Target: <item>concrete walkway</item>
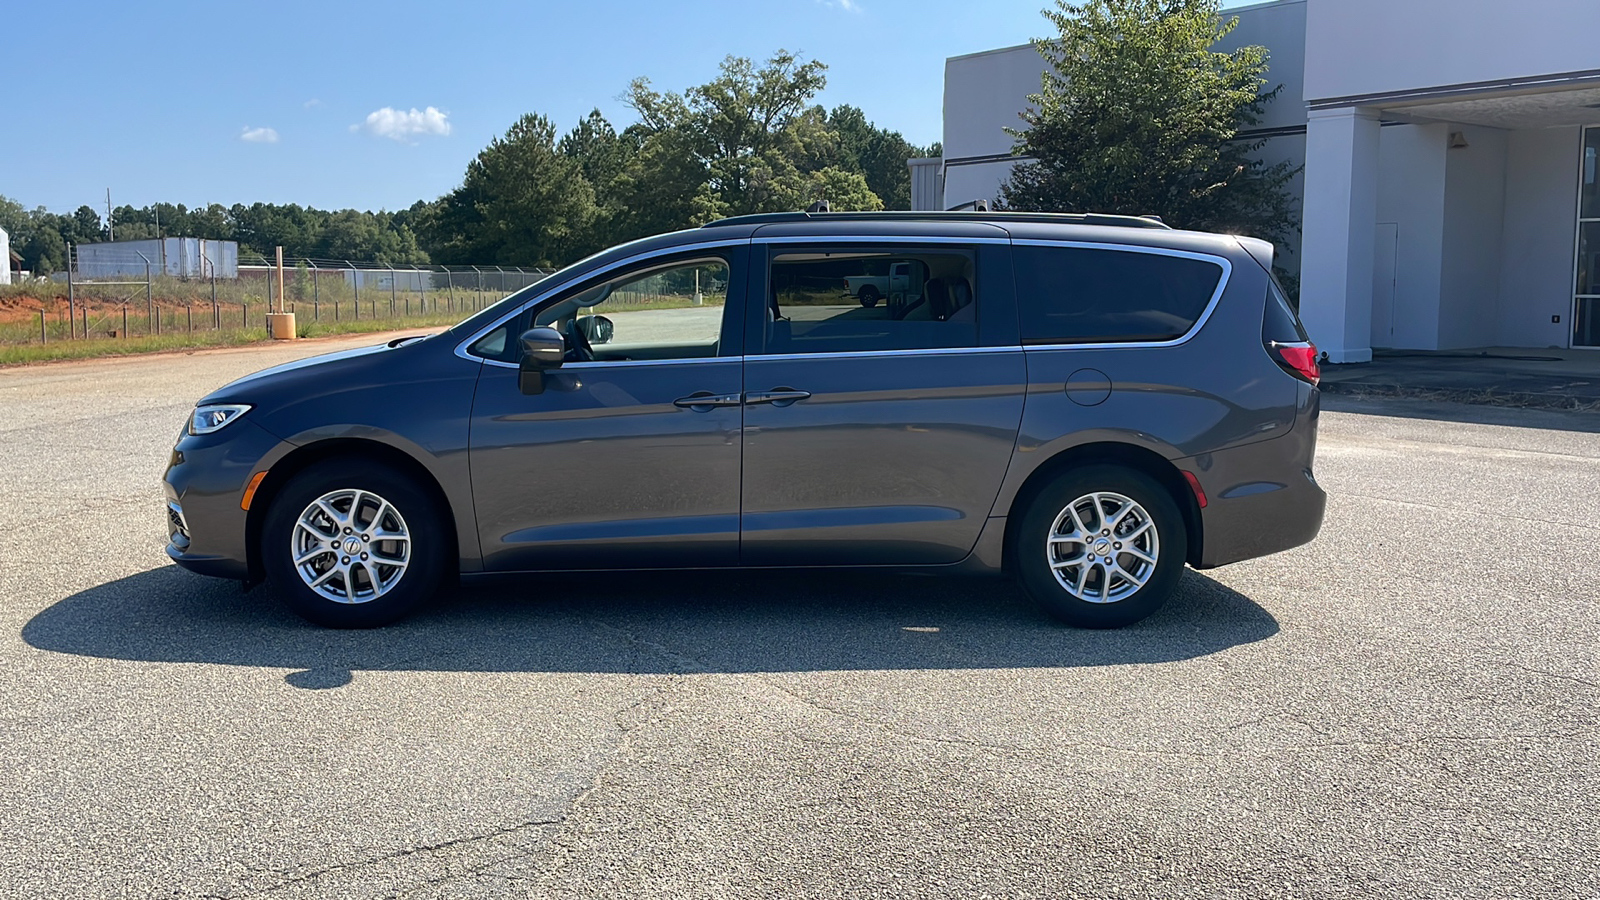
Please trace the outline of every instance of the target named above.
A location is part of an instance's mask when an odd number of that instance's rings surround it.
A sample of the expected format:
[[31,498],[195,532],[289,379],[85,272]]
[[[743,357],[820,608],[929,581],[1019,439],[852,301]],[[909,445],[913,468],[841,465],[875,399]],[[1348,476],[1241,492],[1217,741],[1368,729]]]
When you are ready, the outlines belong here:
[[1479,348],[1451,351],[1379,350],[1370,364],[1324,365],[1322,387],[1328,393],[1419,396],[1461,402],[1600,411],[1600,350],[1573,350],[1510,348]]

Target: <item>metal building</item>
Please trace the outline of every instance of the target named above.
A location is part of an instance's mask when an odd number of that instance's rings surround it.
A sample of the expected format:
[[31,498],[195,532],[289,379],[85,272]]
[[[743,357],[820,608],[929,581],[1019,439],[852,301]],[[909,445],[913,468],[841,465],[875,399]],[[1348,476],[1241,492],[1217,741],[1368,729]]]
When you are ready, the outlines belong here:
[[143,277],[148,266],[152,274],[182,278],[205,279],[213,277],[232,279],[238,277],[238,246],[236,242],[193,238],[169,238],[80,244],[75,249],[75,274],[82,279],[103,279],[125,277]]

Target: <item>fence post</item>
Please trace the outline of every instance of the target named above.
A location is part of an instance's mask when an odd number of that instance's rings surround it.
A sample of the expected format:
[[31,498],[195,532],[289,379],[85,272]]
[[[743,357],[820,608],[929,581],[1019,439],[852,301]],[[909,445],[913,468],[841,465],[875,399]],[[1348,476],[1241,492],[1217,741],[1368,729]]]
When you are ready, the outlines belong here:
[[390,270],[391,291],[390,310],[391,319],[395,315],[396,307],[397,277],[397,273],[392,267]]
[[125,301],[122,305],[122,322],[121,337],[125,340],[127,336],[128,327],[127,322],[127,305]]
[[242,301],[241,328],[248,328],[248,301]]
[[[145,263],[146,273],[147,329],[153,334],[159,334],[159,320],[154,317],[153,296],[151,280],[151,267],[150,260],[141,252],[135,251]],[[85,338],[87,338],[87,332],[85,328]]]
[[[68,322],[69,326],[69,340],[75,337],[74,330],[74,323],[76,314],[75,295],[75,288],[73,274],[73,245],[69,242],[66,247],[67,251],[67,278],[69,306]],[[9,267],[9,259],[5,262]]]
[[46,315],[45,311],[41,306],[40,313],[41,335],[41,343],[42,345],[47,343],[47,338]]
[[453,273],[446,267],[445,272],[447,276],[447,312],[451,311],[455,305],[454,303],[453,284]]

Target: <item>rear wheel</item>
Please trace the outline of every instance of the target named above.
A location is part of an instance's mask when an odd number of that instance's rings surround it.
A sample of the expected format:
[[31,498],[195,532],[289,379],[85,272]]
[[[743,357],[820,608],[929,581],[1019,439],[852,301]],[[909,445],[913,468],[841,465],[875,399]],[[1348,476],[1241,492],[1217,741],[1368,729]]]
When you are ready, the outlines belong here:
[[444,575],[449,543],[437,505],[428,493],[394,470],[348,459],[334,459],[318,463],[295,475],[274,498],[262,531],[261,560],[272,590],[295,612],[315,624],[338,628],[376,627],[398,621],[435,593]]
[[1038,493],[1025,511],[1013,549],[1015,569],[1026,591],[1051,615],[1068,624],[1086,628],[1119,628],[1139,622],[1157,611],[1175,590],[1187,558],[1187,535],[1182,515],[1170,494],[1152,478],[1140,472],[1116,466],[1098,465],[1068,471]]
[[861,304],[864,308],[872,308],[876,307],[880,300],[881,296],[878,290],[874,287],[869,285],[862,288],[858,296]]

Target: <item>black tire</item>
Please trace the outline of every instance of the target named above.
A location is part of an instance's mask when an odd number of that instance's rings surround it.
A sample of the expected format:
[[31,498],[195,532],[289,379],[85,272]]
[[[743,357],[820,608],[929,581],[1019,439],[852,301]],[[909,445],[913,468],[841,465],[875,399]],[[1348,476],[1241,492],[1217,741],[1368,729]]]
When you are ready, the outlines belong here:
[[[390,468],[351,458],[338,458],[321,461],[294,475],[276,494],[267,513],[258,550],[266,578],[273,591],[294,612],[313,623],[330,628],[370,628],[391,624],[407,615],[435,594],[446,574],[451,545],[441,509],[427,490]],[[341,491],[364,491],[384,500],[401,519],[410,538],[405,567],[380,595],[361,600],[363,593],[371,593],[371,571],[377,572],[380,584],[395,574],[396,566],[356,570],[350,584],[337,572],[330,580],[330,591],[340,585],[354,592],[359,602],[339,602],[311,587],[302,578],[293,558],[298,520],[320,498]],[[335,503],[335,511],[346,512],[338,503],[361,503],[351,535],[360,541],[379,513],[374,501],[352,497]],[[372,543],[373,560],[381,559],[385,551],[400,559],[399,542]],[[336,561],[329,556],[310,563],[321,572]],[[364,517],[368,528],[359,528]]]
[[859,294],[859,301],[864,308],[875,308],[879,302],[881,295],[875,287],[869,285],[862,288]]
[[[1052,616],[1073,627],[1100,629],[1122,628],[1141,621],[1159,610],[1175,590],[1184,569],[1188,551],[1185,521],[1170,493],[1155,480],[1141,472],[1113,465],[1093,465],[1065,472],[1035,495],[1024,512],[1011,549],[1013,569],[1026,592]],[[1154,567],[1122,547],[1135,547],[1144,553],[1152,548],[1143,535],[1126,544],[1114,541],[1118,534],[1110,534],[1106,551],[1116,567],[1147,578],[1130,592],[1135,582],[1095,564],[1062,568],[1062,579],[1079,583],[1091,598],[1102,587],[1111,602],[1093,602],[1076,595],[1057,578],[1054,564],[1078,558],[1095,559],[1087,554],[1101,543],[1105,530],[1088,521],[1097,505],[1087,499],[1098,493],[1118,495],[1139,505],[1156,536]],[[1083,534],[1073,522],[1086,520],[1088,541],[1051,542],[1052,535]],[[1116,530],[1126,534],[1144,523],[1137,513],[1124,520]],[[1077,521],[1067,516],[1069,504],[1080,510]],[[1118,502],[1105,498],[1100,509]],[[1058,520],[1067,526],[1057,531]]]

